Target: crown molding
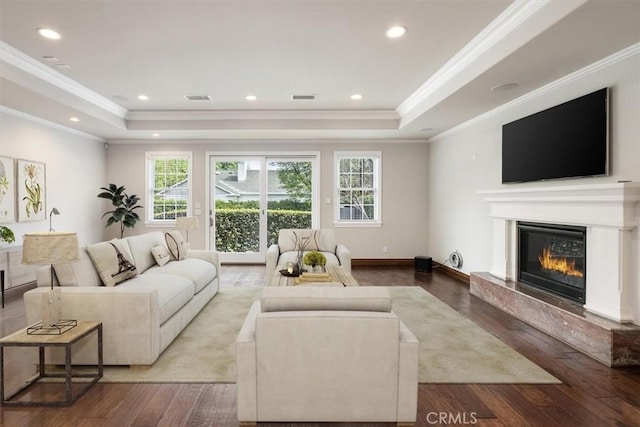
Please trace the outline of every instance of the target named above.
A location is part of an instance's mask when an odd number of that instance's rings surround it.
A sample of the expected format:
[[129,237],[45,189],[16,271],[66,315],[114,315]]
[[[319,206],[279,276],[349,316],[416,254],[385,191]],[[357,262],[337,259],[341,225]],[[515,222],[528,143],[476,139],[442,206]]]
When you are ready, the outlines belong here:
[[538,1],[516,0],[476,36],[402,103],[396,109],[401,119],[401,128],[435,105],[448,95],[445,91],[453,92],[463,86],[476,76],[512,52],[515,46],[524,44],[557,21],[586,2],[588,0],[542,0]]
[[106,140],[100,137],[87,133],[40,118],[2,105],[0,105],[0,112],[33,122],[50,128],[79,136],[97,142],[105,142]]
[[[295,144],[298,146],[310,144],[310,145],[327,144],[339,144],[346,141],[342,138],[312,138],[306,139],[300,138],[262,137],[258,139],[238,138],[224,138],[215,140],[217,143],[250,144],[264,143],[275,144]],[[387,138],[379,138],[363,137],[361,138],[349,138],[347,142],[350,144],[366,144],[369,146],[377,144],[426,144],[427,140],[411,138],[409,139]],[[185,138],[179,138],[153,139],[145,138],[116,138],[108,140],[109,144],[119,145],[130,144],[148,144],[152,145],[165,144],[175,145],[176,144],[185,144]],[[193,139],[189,139],[187,143],[195,145],[202,144],[208,145],[212,143],[212,138],[197,138]]]
[[575,82],[591,74],[593,74],[615,64],[623,61],[636,55],[640,55],[640,42],[639,42],[617,52],[561,78],[539,88],[522,96],[471,119],[443,132],[428,139],[428,142],[435,142],[497,115],[501,114],[520,105],[524,104],[555,90]]
[[175,110],[167,111],[140,110],[128,112],[126,119],[131,121],[144,120],[170,121],[175,120],[297,120],[398,120],[399,116],[395,110]]
[[41,63],[20,51],[5,43],[0,40],[0,57],[1,61],[11,65],[58,88],[74,95],[122,119],[126,117],[128,110],[97,93],[80,84],[74,80]]

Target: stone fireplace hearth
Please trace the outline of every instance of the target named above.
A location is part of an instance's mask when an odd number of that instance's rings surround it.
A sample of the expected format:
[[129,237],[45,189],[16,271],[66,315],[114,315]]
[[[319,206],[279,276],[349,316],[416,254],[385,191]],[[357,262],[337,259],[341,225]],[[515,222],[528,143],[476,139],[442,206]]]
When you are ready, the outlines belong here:
[[[640,183],[613,183],[570,186],[517,188],[479,192],[491,206],[490,216],[493,220],[492,266],[488,274],[480,273],[471,275],[471,292],[526,322],[564,341],[610,366],[640,365],[640,284],[637,236],[640,217]],[[534,292],[523,292],[518,282],[518,237],[517,224],[523,222],[584,227],[586,231],[586,274],[585,278],[586,300],[583,305]]]

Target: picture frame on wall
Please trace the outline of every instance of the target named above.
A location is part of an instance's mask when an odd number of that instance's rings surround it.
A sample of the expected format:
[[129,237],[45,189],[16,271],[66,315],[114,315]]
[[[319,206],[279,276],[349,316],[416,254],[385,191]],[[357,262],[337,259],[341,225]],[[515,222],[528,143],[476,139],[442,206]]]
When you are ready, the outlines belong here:
[[15,158],[0,156],[0,224],[14,223],[16,214],[16,185],[15,162]]
[[16,180],[18,198],[17,202],[18,206],[18,222],[37,221],[44,221],[46,218],[46,208],[45,204],[46,198],[46,165],[42,162],[28,160],[18,159],[17,164],[17,182]]

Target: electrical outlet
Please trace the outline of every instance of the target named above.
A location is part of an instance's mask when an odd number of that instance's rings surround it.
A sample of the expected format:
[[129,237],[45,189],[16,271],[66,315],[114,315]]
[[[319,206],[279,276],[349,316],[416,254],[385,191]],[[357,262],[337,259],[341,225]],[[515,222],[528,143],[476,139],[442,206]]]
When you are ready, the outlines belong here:
[[388,248],[387,246],[383,246],[382,248],[382,252],[384,253],[388,253]]

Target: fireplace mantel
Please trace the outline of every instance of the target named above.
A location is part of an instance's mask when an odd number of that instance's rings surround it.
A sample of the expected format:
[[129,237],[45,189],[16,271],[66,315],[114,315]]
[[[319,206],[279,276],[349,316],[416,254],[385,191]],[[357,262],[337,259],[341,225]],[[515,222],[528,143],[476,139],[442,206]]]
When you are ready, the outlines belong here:
[[493,219],[493,252],[491,274],[504,280],[517,280],[517,244],[516,222],[522,221],[585,226],[587,230],[587,263],[586,282],[587,291],[585,308],[594,313],[622,322],[634,322],[640,324],[640,317],[632,305],[633,296],[638,294],[640,285],[632,270],[632,234],[640,222],[640,212],[636,213],[636,206],[640,201],[640,183],[634,182],[592,184],[569,186],[520,187],[478,192],[490,206],[490,215]]

